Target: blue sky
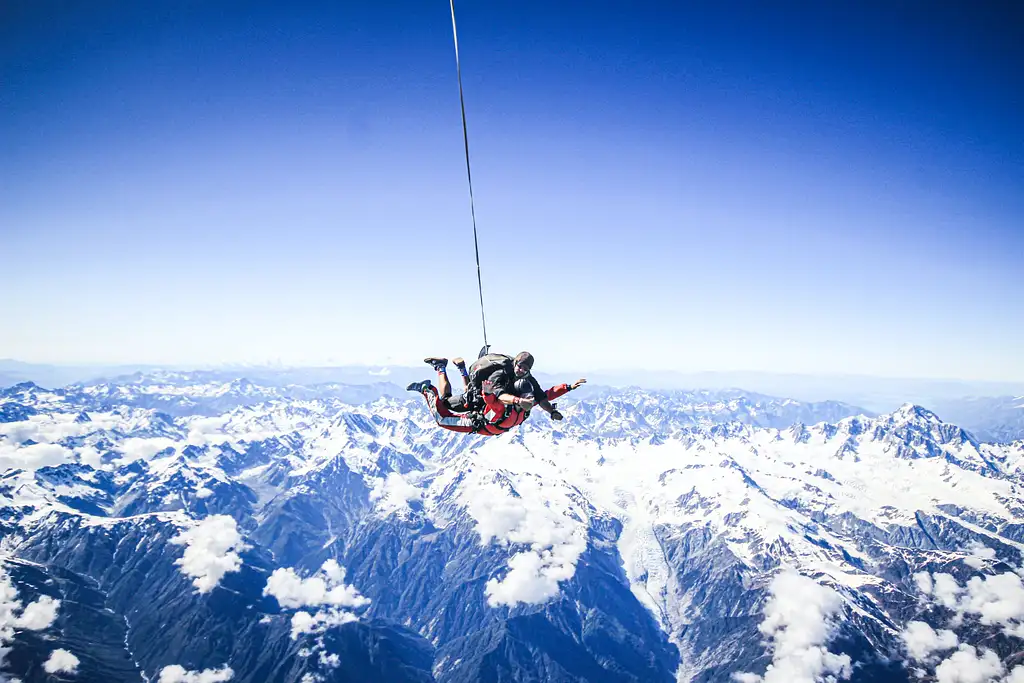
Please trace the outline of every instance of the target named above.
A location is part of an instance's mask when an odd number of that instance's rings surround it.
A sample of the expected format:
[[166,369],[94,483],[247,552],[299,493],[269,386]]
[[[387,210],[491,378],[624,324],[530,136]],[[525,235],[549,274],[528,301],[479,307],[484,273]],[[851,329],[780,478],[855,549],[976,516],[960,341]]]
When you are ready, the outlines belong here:
[[[737,3],[515,2],[462,0],[457,7],[489,339],[500,350],[531,349],[546,368],[733,370],[1024,380],[1024,83],[1018,74],[1024,51],[1014,34],[1021,10],[912,3]],[[449,8],[446,3],[26,2],[5,5],[0,32],[0,255],[6,287],[0,302],[0,356],[40,362],[243,362],[412,364],[426,355],[472,355],[482,342]]]

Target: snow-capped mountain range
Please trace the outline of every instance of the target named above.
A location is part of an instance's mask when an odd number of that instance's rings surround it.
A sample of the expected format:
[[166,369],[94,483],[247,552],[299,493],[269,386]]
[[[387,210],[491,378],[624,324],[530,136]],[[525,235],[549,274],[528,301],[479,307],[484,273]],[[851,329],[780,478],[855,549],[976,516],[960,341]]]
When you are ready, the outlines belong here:
[[0,550],[0,675],[28,681],[439,681],[820,681],[1024,681],[1020,637],[1024,635],[1024,491],[1020,474],[1024,442],[989,443],[917,405],[877,416],[841,402],[808,403],[735,391],[696,392],[587,388],[558,400],[566,420],[555,423],[539,410],[518,430],[496,438],[452,434],[434,426],[420,397],[392,385],[266,385],[242,379],[212,382],[193,373],[155,373],[51,390],[26,383],[0,390]]

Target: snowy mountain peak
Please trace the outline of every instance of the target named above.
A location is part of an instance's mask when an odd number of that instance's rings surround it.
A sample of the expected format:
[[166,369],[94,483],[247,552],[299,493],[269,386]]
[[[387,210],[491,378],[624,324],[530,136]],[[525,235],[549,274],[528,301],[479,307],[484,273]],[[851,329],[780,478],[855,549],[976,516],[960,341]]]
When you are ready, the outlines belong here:
[[912,422],[937,424],[942,422],[935,413],[919,405],[911,403],[905,403],[897,410],[891,414],[893,421],[901,423]]

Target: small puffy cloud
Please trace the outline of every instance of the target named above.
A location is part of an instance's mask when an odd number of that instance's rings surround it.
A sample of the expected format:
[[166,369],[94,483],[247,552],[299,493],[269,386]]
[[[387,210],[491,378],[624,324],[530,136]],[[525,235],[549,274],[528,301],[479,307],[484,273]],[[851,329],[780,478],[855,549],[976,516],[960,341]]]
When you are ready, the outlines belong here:
[[941,630],[937,632],[926,623],[918,621],[911,621],[902,635],[909,655],[914,661],[925,661],[932,653],[956,648],[959,643],[957,635],[949,630]]
[[64,649],[56,649],[52,653],[44,665],[44,670],[49,673],[53,674],[60,673],[67,673],[72,674],[76,673],[80,660],[72,653]]
[[990,562],[996,559],[996,553],[994,549],[990,548],[975,540],[970,543],[967,549],[972,555],[965,559],[965,563],[975,569],[982,569]]
[[837,655],[829,652],[825,645],[835,632],[835,617],[842,611],[843,601],[835,591],[793,571],[786,570],[775,577],[770,587],[771,595],[765,610],[765,618],[758,629],[770,638],[774,657],[763,678],[752,674],[736,674],[733,679],[748,683],[816,683],[822,680],[841,680],[851,677],[851,659],[847,654]]
[[329,668],[336,668],[340,666],[341,660],[339,655],[335,653],[328,655],[322,651],[319,656],[319,660],[320,664]]
[[914,581],[919,591],[925,595],[930,596],[933,591],[933,584],[930,573],[924,572],[919,572],[914,575]]
[[157,683],[221,683],[231,680],[234,674],[233,670],[226,665],[218,669],[209,669],[201,671],[190,671],[179,665],[173,665],[162,668]]
[[1001,675],[1004,671],[1003,665],[994,651],[985,648],[980,655],[975,647],[965,644],[960,646],[959,650],[938,665],[935,671],[936,683],[989,683],[996,677]]
[[763,680],[760,675],[744,672],[734,673],[731,679],[737,683],[759,683]]
[[80,463],[91,467],[97,470],[104,469],[102,461],[102,454],[92,446],[85,446],[75,450]]
[[959,599],[961,588],[954,577],[945,573],[936,573],[932,575],[933,587],[932,594],[939,604],[950,609],[956,609]]
[[176,441],[165,437],[141,438],[133,437],[124,440],[115,448],[125,456],[119,460],[124,464],[139,460],[148,460],[158,453],[168,448],[176,448]]
[[189,424],[189,433],[186,440],[188,444],[198,446],[211,445],[224,442],[227,438],[223,430],[228,421],[229,415],[211,417],[203,417],[192,420]]
[[329,627],[358,620],[350,610],[368,605],[370,600],[360,594],[354,586],[345,584],[346,572],[334,559],[325,562],[317,574],[308,578],[302,578],[291,568],[278,568],[268,579],[263,594],[274,597],[283,608],[318,607],[323,608],[314,613],[299,611],[292,618],[292,639],[304,633],[320,633]]
[[195,492],[195,497],[199,499],[203,499],[208,498],[214,495],[214,491],[202,485],[200,485]]
[[305,633],[317,634],[330,627],[357,621],[357,617],[350,612],[338,609],[327,609],[311,614],[305,611],[300,611],[293,615],[291,623],[291,637],[295,639]]
[[487,583],[485,589],[489,605],[493,607],[504,605],[514,606],[519,603],[539,604],[558,596],[560,582],[570,579],[574,575],[576,562],[586,547],[586,540],[580,536],[573,536],[568,543],[563,543],[548,549],[537,549],[516,554],[508,562],[509,571],[502,580],[490,579]]
[[44,596],[24,607],[19,598],[19,592],[4,569],[0,565],[0,666],[2,666],[9,650],[6,646],[14,637],[17,630],[42,630],[51,626],[56,617],[61,602],[48,596]]
[[50,627],[56,619],[61,602],[49,596],[41,596],[38,600],[25,607],[21,615],[15,622],[15,627],[31,630],[42,630]]
[[359,607],[369,604],[369,599],[363,597],[353,586],[344,584],[346,574],[345,569],[332,559],[325,562],[317,576],[301,579],[292,568],[279,568],[269,577],[263,595],[270,595],[276,598],[283,608],[292,608],[327,605],[332,606]]
[[243,542],[234,519],[227,515],[213,515],[205,518],[193,527],[182,532],[170,542],[187,546],[182,558],[176,561],[185,575],[194,577],[193,583],[200,593],[207,593],[217,585],[226,573],[239,571],[242,563],[238,553],[248,548]]
[[378,501],[377,505],[380,510],[386,513],[393,512],[402,512],[409,509],[409,503],[422,500],[422,490],[411,484],[399,474],[392,472],[385,479],[376,481],[369,497],[371,501]]

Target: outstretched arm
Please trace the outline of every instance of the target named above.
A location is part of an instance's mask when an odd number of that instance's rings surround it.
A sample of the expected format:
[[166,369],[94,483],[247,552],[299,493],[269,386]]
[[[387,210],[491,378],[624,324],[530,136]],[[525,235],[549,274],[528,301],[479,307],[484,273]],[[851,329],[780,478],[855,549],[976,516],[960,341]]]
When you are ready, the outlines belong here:
[[555,404],[549,402],[577,388],[587,381],[582,378],[571,384],[562,384],[554,386],[546,391],[545,395],[547,406],[541,404],[544,409],[548,411],[553,420],[558,420],[564,419],[562,415],[557,409]]
[[576,389],[587,381],[584,379],[580,379],[571,384],[563,384],[557,385],[547,390],[545,394],[546,399],[550,401],[555,399],[567,393],[572,390]]

